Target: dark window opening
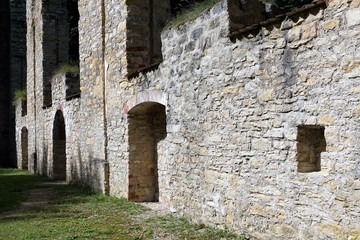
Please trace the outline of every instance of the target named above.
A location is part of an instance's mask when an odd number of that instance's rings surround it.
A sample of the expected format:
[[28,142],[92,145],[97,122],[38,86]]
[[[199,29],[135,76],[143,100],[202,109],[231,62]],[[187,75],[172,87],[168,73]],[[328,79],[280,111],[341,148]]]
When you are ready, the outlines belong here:
[[267,25],[278,23],[288,18],[292,19],[296,22],[299,17],[306,18],[309,13],[315,14],[322,9],[326,8],[325,0],[294,0],[288,1],[284,0],[266,1],[250,0],[246,1],[238,0],[228,0],[228,7],[230,23],[230,36],[235,38],[249,32],[254,34],[260,30],[264,26],[269,26]]
[[77,0],[49,0],[46,8],[43,13],[44,18],[43,55],[44,55],[43,62],[43,82],[43,93],[44,97],[43,104],[45,108],[52,105],[52,91],[51,80],[56,70],[67,64],[79,68],[79,42],[78,23],[79,19],[78,2]]
[[185,11],[183,10],[187,9],[191,6],[197,3],[200,3],[206,1],[204,0],[175,0],[171,1],[171,13],[174,17],[175,16],[180,12]]
[[326,141],[324,135],[324,127],[315,125],[305,125],[298,127],[297,142],[297,154],[298,168],[298,172],[304,172],[302,173],[321,171],[321,152],[326,151]]
[[170,1],[166,0],[146,0],[144,1],[132,3],[131,1],[127,1],[129,12],[128,11],[127,28],[127,44],[126,48],[127,52],[128,68],[128,78],[136,77],[138,73],[152,68],[156,68],[162,61],[161,40],[161,32],[166,23],[171,16],[170,5]]
[[78,27],[79,17],[78,4],[78,0],[68,0],[67,5],[68,20],[68,24],[69,28],[68,27],[69,41],[69,63],[79,65],[79,34]]
[[[172,0],[171,3],[171,12],[172,16],[175,16],[180,13],[187,10],[192,7],[205,2],[210,1],[208,0]],[[211,3],[217,3],[213,1],[212,1]],[[220,1],[221,0],[217,1],[220,2]]]

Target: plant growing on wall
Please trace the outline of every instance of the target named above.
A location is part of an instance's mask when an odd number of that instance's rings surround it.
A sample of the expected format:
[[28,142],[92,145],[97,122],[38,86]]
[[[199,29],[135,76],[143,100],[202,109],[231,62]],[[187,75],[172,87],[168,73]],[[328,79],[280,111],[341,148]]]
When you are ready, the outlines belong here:
[[209,9],[217,3],[221,1],[219,0],[179,0],[175,1],[172,1],[171,5],[173,18],[169,20],[166,26],[166,28],[168,28],[182,24],[188,21],[190,21],[194,19],[200,15],[205,11]]
[[16,89],[14,92],[13,105],[15,105],[18,100],[24,101],[25,99],[26,101],[27,95],[26,89]]
[[74,63],[70,62],[72,63],[66,63],[61,65],[55,70],[55,74],[74,73],[79,73],[80,71],[80,69],[78,63]]

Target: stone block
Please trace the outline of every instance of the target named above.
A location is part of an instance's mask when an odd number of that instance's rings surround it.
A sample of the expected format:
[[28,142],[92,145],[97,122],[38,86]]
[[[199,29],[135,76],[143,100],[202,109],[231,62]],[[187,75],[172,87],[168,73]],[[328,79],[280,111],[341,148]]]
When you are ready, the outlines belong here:
[[256,138],[252,140],[252,143],[251,148],[255,150],[266,151],[270,149],[271,147],[271,140],[262,138],[256,139],[258,138]]
[[274,96],[273,98],[274,93],[274,89],[266,89],[264,90],[259,94],[258,99],[263,102],[267,102],[268,101],[273,100]]
[[340,23],[339,20],[335,19],[331,19],[333,20],[329,20],[323,23],[323,28],[326,30],[333,30],[337,28],[338,28]]
[[354,117],[359,119],[360,117],[360,106],[359,106],[355,108],[353,112],[353,115]]
[[346,72],[350,72],[356,69],[360,68],[360,60],[356,59],[345,59],[343,60],[342,61],[340,66],[341,70],[342,70]]
[[301,29],[302,33],[301,38],[304,40],[310,40],[317,36],[317,26],[316,22],[314,22],[304,25],[302,25]]
[[360,8],[355,8],[353,9],[352,9],[347,12],[346,13],[346,18],[347,26],[350,27],[360,24]]
[[320,117],[319,122],[320,125],[330,125],[334,123],[336,119],[334,116],[330,115],[324,115]]
[[350,5],[350,9],[355,8],[356,8],[360,7],[360,0],[352,0]]
[[298,26],[293,28],[288,32],[288,41],[291,42],[297,41],[300,40],[301,34],[301,27]]

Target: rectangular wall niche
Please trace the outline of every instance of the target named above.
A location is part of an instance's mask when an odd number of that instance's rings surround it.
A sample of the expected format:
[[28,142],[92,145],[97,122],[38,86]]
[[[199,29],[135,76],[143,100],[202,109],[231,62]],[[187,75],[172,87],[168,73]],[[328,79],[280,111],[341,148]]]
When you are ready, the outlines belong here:
[[321,152],[326,151],[326,141],[324,135],[324,127],[315,125],[305,125],[301,126],[298,126],[297,143],[297,154],[298,168],[298,172],[302,172],[304,173],[320,171],[321,169]]

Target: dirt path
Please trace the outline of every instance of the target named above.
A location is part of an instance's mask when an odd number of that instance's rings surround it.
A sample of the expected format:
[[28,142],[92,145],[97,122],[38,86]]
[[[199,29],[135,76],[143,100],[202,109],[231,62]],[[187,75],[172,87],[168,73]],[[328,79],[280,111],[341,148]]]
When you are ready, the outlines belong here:
[[53,199],[55,199],[57,195],[55,190],[53,186],[57,184],[66,184],[62,182],[45,182],[40,184],[39,183],[39,187],[24,192],[25,197],[25,201],[20,204],[17,208],[13,210],[0,213],[0,219],[12,218],[20,216],[25,212],[34,208],[43,206],[47,204]]

